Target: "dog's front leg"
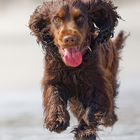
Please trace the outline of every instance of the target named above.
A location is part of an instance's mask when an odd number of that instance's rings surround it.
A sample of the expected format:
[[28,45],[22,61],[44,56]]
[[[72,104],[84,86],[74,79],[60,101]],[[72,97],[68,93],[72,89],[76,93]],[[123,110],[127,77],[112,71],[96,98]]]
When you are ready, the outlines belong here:
[[70,118],[69,114],[67,110],[67,104],[68,96],[66,92],[63,87],[56,85],[55,86],[49,85],[44,92],[44,113],[45,117],[44,122],[45,127],[52,131],[59,133],[63,131],[69,126],[69,122]]

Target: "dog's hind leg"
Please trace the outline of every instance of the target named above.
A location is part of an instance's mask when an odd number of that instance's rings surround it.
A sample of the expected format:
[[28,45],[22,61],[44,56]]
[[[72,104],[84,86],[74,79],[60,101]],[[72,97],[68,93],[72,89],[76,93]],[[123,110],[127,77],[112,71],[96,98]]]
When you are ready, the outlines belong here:
[[89,126],[83,121],[85,120],[81,120],[79,123],[78,127],[73,130],[73,131],[75,134],[75,140],[96,140],[96,132],[97,130],[96,125]]
[[96,140],[96,135],[97,125],[96,123],[92,123],[92,125],[87,124],[86,119],[87,113],[87,109],[85,109],[81,103],[77,100],[76,99],[72,99],[70,103],[70,106],[71,110],[76,118],[78,119],[79,124],[77,128],[76,128],[72,131],[75,135],[75,140]]

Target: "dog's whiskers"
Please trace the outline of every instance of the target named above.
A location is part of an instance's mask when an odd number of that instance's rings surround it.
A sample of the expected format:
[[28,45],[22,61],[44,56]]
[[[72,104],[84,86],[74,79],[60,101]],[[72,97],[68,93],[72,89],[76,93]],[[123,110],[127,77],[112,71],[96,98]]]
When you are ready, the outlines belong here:
[[92,50],[88,44],[87,48],[88,48],[91,53],[92,51]]

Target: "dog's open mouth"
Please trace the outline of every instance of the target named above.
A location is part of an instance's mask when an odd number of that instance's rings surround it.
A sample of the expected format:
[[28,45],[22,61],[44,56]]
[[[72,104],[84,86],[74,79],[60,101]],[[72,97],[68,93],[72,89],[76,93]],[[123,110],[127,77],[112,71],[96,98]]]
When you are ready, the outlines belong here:
[[71,48],[67,48],[61,49],[62,58],[65,64],[72,67],[77,67],[81,64],[83,60],[83,56],[81,50],[80,52],[80,47],[73,47]]

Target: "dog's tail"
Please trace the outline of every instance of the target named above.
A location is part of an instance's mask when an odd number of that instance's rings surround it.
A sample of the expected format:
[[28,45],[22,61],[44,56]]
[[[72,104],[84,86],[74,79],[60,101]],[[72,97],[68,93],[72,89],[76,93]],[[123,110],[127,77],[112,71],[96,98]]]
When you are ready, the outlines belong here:
[[130,34],[126,35],[125,35],[124,31],[120,31],[120,32],[117,36],[113,41],[114,46],[118,49],[116,50],[121,50],[124,46],[124,44],[127,38]]

